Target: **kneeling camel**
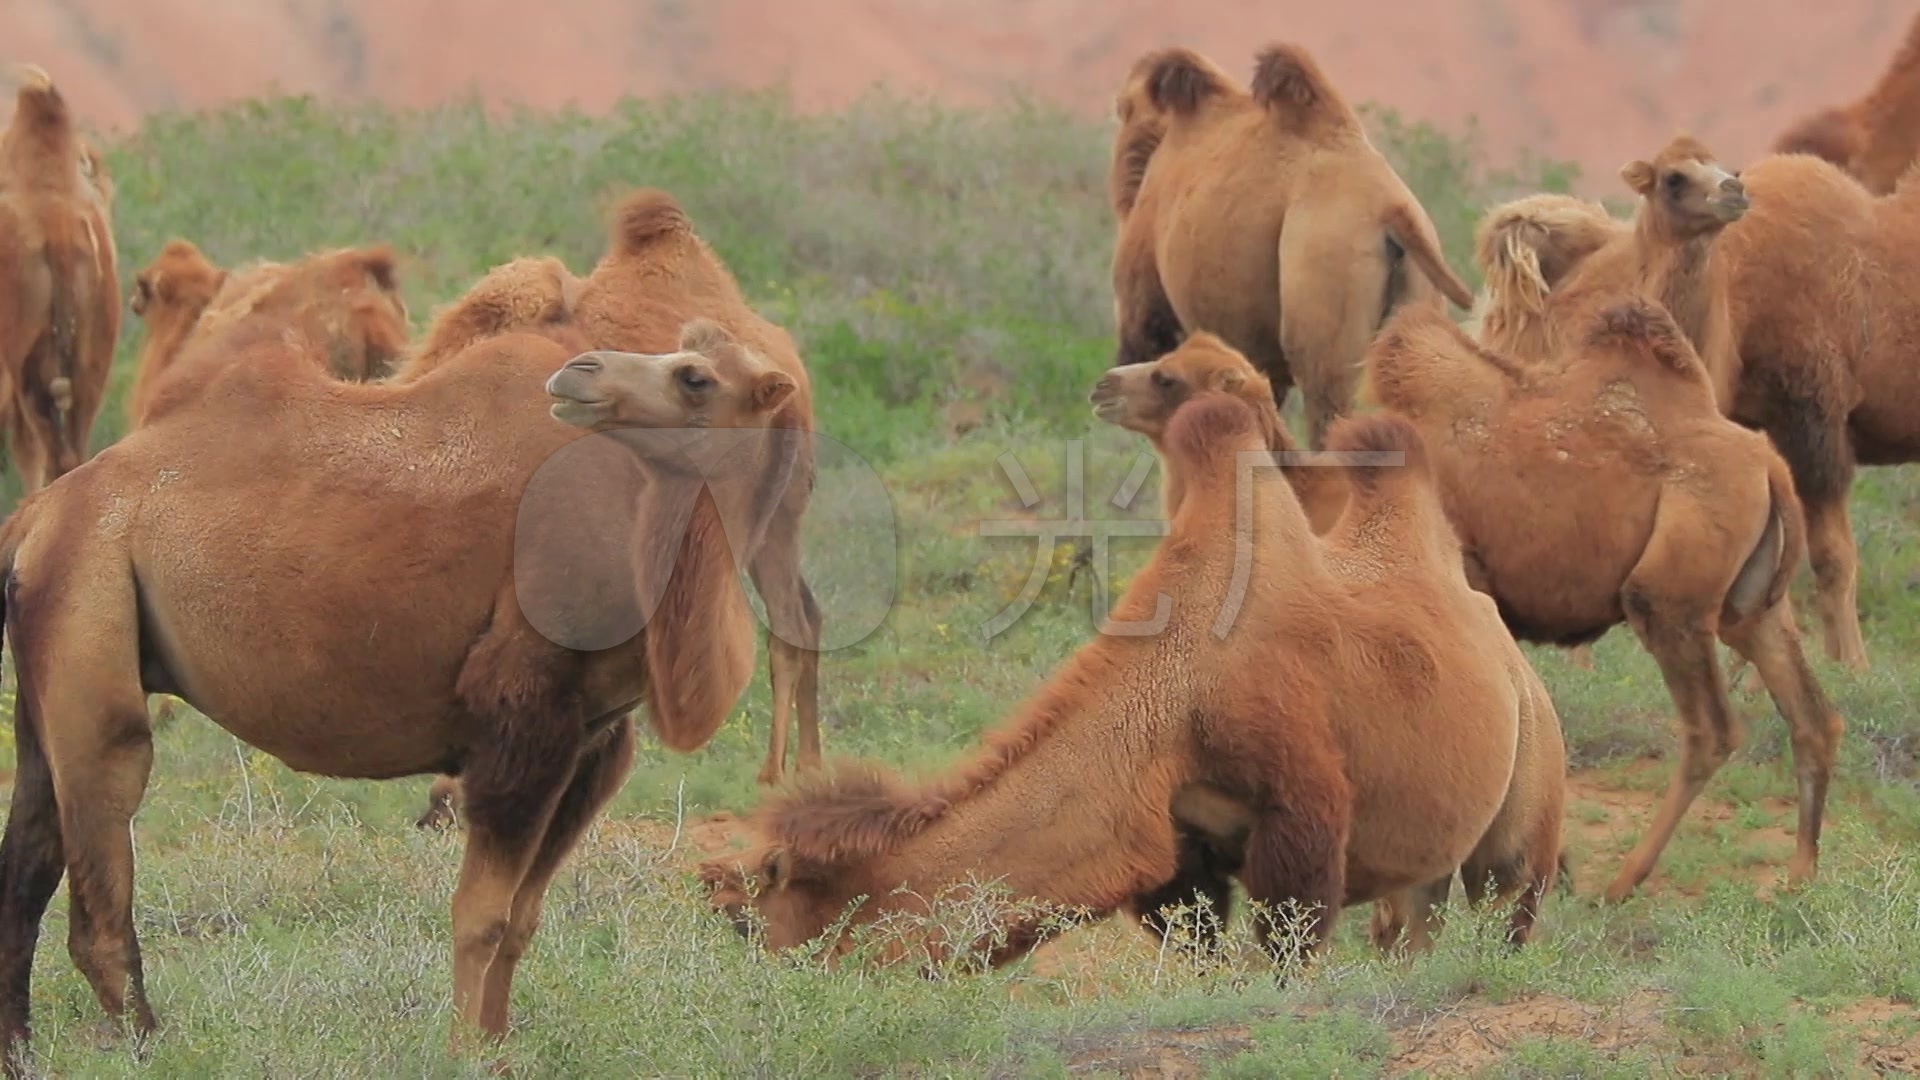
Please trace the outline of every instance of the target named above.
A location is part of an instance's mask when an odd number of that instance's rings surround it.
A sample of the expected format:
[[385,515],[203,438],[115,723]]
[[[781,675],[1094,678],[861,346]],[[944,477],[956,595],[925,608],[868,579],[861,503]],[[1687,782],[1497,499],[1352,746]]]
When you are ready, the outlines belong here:
[[[758,845],[702,865],[714,904],[745,930],[763,921],[768,945],[784,949],[817,939],[860,896],[849,926],[867,926],[894,913],[925,913],[936,894],[982,879],[999,879],[1016,899],[1088,919],[1125,908],[1154,930],[1166,905],[1208,899],[1223,917],[1232,877],[1269,911],[1297,902],[1309,917],[1306,949],[1324,944],[1343,906],[1422,891],[1463,865],[1485,870],[1505,893],[1524,892],[1514,936],[1524,938],[1558,851],[1559,815],[1522,812],[1512,795],[1521,733],[1548,706],[1488,599],[1469,590],[1412,427],[1394,419],[1350,419],[1334,430],[1335,449],[1404,453],[1407,467],[1356,467],[1350,509],[1328,542],[1314,536],[1288,483],[1251,462],[1269,453],[1260,413],[1232,395],[1202,389],[1176,408],[1159,443],[1185,482],[1168,533],[1102,628],[964,763],[933,781],[912,784],[873,766],[842,766],[773,798],[748,819]],[[959,951],[1004,963],[1032,949],[1052,924],[1019,916],[999,942],[916,941],[932,957]],[[1371,553],[1382,573],[1346,576],[1330,569],[1329,544]],[[1263,915],[1255,932],[1271,950],[1296,957]],[[837,957],[853,946],[845,933],[824,946]],[[907,960],[912,950],[897,944],[885,958]]]

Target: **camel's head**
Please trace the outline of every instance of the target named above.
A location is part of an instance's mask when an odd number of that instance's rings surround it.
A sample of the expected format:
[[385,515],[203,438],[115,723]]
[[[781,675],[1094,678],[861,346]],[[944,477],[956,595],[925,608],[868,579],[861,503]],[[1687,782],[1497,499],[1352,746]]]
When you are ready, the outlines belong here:
[[769,427],[781,408],[799,387],[794,377],[776,367],[712,320],[695,319],[684,325],[677,350],[667,354],[645,354],[598,350],[580,354],[549,378],[545,388],[553,400],[550,413],[560,421],[589,430]]
[[1636,160],[1622,167],[1621,177],[1652,208],[1657,208],[1674,231],[1684,236],[1711,233],[1739,219],[1749,207],[1747,192],[1737,174],[1722,167],[1704,145],[1685,135],[1673,139],[1652,161]]
[[1158,441],[1176,409],[1191,396],[1206,389],[1223,392],[1271,408],[1270,384],[1245,357],[1211,333],[1194,333],[1176,349],[1151,362],[1114,367],[1105,373],[1088,396],[1097,418]]
[[136,275],[130,298],[132,312],[151,324],[163,320],[190,325],[209,304],[227,279],[227,273],[212,264],[196,246],[187,240],[175,238],[167,242],[155,259]]
[[701,881],[708,887],[710,906],[727,917],[736,931],[745,938],[758,927],[768,948],[778,950],[791,948],[816,939],[842,916],[851,897],[830,886],[827,876],[783,846],[775,844],[704,862],[699,869]]

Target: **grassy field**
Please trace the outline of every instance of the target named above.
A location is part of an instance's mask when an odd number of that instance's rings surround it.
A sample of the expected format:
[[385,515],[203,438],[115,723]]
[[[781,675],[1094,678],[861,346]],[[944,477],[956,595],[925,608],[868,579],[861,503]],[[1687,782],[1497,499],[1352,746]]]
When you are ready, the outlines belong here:
[[[1740,695],[1751,739],[1692,814],[1642,897],[1615,909],[1594,902],[1665,784],[1671,709],[1654,667],[1624,630],[1600,642],[1594,671],[1533,651],[1563,715],[1577,774],[1567,824],[1577,890],[1552,899],[1536,945],[1508,953],[1491,919],[1456,910],[1435,953],[1411,964],[1379,960],[1363,941],[1365,910],[1351,912],[1327,961],[1284,983],[1248,954],[1238,926],[1223,964],[1198,965],[1118,922],[1078,931],[1007,971],[936,978],[841,971],[755,954],[704,909],[688,870],[753,803],[769,708],[763,672],[711,746],[685,757],[645,744],[632,778],[559,881],[517,988],[511,1061],[527,1075],[1151,1075],[1308,1076],[1445,1073],[1522,1077],[1715,1073],[1808,1076],[1920,1070],[1920,793],[1914,693],[1920,686],[1920,484],[1906,471],[1869,472],[1856,493],[1862,615],[1876,669],[1856,678],[1815,660],[1850,724],[1817,886],[1778,894],[1793,829],[1784,729],[1760,695]],[[1106,500],[1139,459],[1139,442],[1090,421],[1084,395],[1111,355],[1104,129],[1017,105],[975,114],[876,99],[838,116],[796,117],[776,98],[731,96],[627,106],[610,117],[344,111],[286,99],[155,124],[111,149],[125,281],[173,234],[190,237],[223,263],[382,239],[400,250],[416,324],[488,267],[522,252],[553,252],[583,273],[602,250],[601,208],[627,185],[673,190],[765,311],[800,336],[818,388],[820,428],[850,451],[824,470],[810,526],[810,571],[839,633],[822,669],[827,749],[926,770],[950,761],[1092,633],[1088,574],[1071,575],[1074,540],[1063,538],[1032,609],[990,642],[981,629],[1019,593],[1035,557],[1032,540],[982,538],[982,521],[1061,513],[1070,440],[1083,441],[1090,515],[1145,516],[1157,505],[1157,472],[1124,512]],[[37,1051],[57,1075],[479,1076],[446,1056],[449,898],[460,841],[412,828],[427,782],[343,783],[296,775],[190,714],[161,730],[153,782],[136,826],[139,925],[162,1034],[142,1060],[102,1029],[90,991],[66,958],[64,899],[48,914],[36,970]],[[1478,210],[1499,197],[1566,185],[1567,171],[1541,162],[1489,169],[1468,140],[1373,117],[1380,140],[1432,212],[1461,271]],[[139,330],[131,320],[97,445],[111,441]],[[890,515],[899,550],[891,567],[846,541]],[[1116,544],[1114,585],[1141,560],[1150,540]],[[1003,463],[1009,453],[1044,500],[1024,507]]]

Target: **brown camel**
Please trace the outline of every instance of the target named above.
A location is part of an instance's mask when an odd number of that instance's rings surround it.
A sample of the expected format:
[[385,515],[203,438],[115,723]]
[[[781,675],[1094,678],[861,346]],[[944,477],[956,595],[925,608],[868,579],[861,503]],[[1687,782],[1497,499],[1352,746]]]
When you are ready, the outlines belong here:
[[184,357],[200,354],[196,368],[230,362],[220,350],[194,350],[196,342],[217,338],[239,320],[262,315],[305,337],[310,360],[338,379],[367,382],[388,376],[406,348],[408,313],[399,292],[393,253],[384,245],[318,252],[289,263],[261,262],[230,272],[216,267],[189,241],[175,238],[136,277],[129,305],[147,328],[126,406],[130,429],[152,420],[156,409],[170,408],[193,394],[199,375],[177,390],[166,390]]
[[[1248,460],[1268,453],[1266,422],[1241,398],[1202,389],[1178,405],[1159,442],[1185,484],[1167,534],[1102,628],[963,764],[926,784],[906,783],[871,765],[807,777],[749,818],[758,846],[702,865],[715,904],[746,931],[758,915],[769,945],[782,949],[815,939],[861,896],[849,925],[868,926],[894,913],[924,913],[936,895],[989,878],[1046,912],[1099,918],[1124,907],[1155,930],[1165,906],[1207,899],[1223,917],[1233,876],[1263,908],[1299,904],[1310,919],[1305,950],[1323,945],[1342,907],[1428,888],[1463,865],[1507,894],[1522,893],[1513,933],[1523,940],[1557,854],[1560,816],[1516,800],[1521,730],[1552,715],[1537,682],[1516,677],[1525,664],[1489,600],[1470,591],[1412,427],[1394,419],[1346,418],[1332,434],[1336,450],[1401,454],[1407,464],[1354,467],[1354,493],[1344,522],[1326,541],[1314,536],[1290,486]],[[998,941],[914,941],[936,958],[952,949],[1002,963],[1028,951],[1050,931],[1051,921],[1015,915]],[[1284,958],[1301,956],[1300,946],[1275,942],[1267,916],[1256,920],[1258,937]],[[1374,562],[1372,575],[1334,573],[1333,558]],[[836,956],[852,947],[845,933],[825,945]],[[912,951],[899,943],[884,958],[905,959]]]
[[[71,873],[71,953],[108,1013],[152,1031],[132,914],[131,820],[153,761],[145,694],[174,693],[245,741],[308,773],[365,778],[457,773],[464,786],[468,843],[453,906],[453,1004],[459,1033],[505,1034],[512,975],[536,928],[546,888],[575,842],[627,773],[633,748],[632,710],[644,702],[661,742],[682,752],[704,745],[753,674],[752,615],[738,582],[739,552],[764,526],[793,472],[794,441],[765,426],[799,388],[795,378],[710,321],[684,321],[677,348],[661,356],[596,352],[570,327],[498,336],[410,384],[339,382],[321,372],[270,318],[238,322],[220,344],[233,354],[189,404],[164,414],[55,486],[27,499],[0,532],[6,628],[20,682],[14,721],[20,761],[0,856],[0,1044],[15,1050],[27,1039],[31,964],[40,918],[64,871]],[[644,438],[648,428],[699,428],[746,438],[750,450],[711,461],[701,440]],[[575,649],[552,639],[554,612],[578,621],[559,630],[602,647]],[[433,530],[394,530],[399,519],[435,520]],[[272,415],[274,424],[233,424],[234,415]],[[542,471],[564,453],[575,468]],[[583,440],[587,429],[625,432]]]
[[0,323],[0,427],[25,491],[35,491],[86,461],[92,426],[104,395],[119,327],[119,298],[110,207],[113,185],[97,152],[78,135],[69,104],[44,71],[30,66],[20,70],[15,112],[0,142]]
[[[1289,480],[1314,532],[1323,535],[1335,528],[1347,505],[1351,488],[1346,469],[1336,454],[1296,450],[1278,413],[1265,380],[1245,357],[1204,331],[1189,338],[1180,348],[1153,363],[1113,368],[1102,377],[1091,396],[1097,417],[1147,436],[1159,451],[1164,473],[1162,489],[1166,518],[1173,518],[1185,491],[1176,460],[1165,453],[1162,443],[1167,423],[1178,405],[1198,391],[1219,391],[1239,398],[1258,414],[1269,450],[1276,452],[1282,474]],[[1545,686],[1517,649],[1508,653],[1518,675],[1539,703],[1533,724],[1522,728],[1520,757],[1516,767],[1514,805],[1529,807],[1537,817],[1515,819],[1544,830],[1546,821],[1558,821],[1564,799],[1565,755],[1563,738]],[[1446,899],[1449,881],[1434,882],[1429,894],[1396,897],[1377,905],[1374,936],[1384,947],[1409,925],[1410,905],[1423,898],[1431,910]],[[1328,549],[1328,567],[1336,574],[1362,580],[1379,572],[1363,547],[1359,559],[1349,557],[1357,550],[1352,545]],[[1415,919],[1410,947],[1420,949],[1429,943],[1429,920]],[[1479,903],[1484,883],[1467,871],[1469,897]],[[1563,854],[1557,870],[1568,876]]]
[[[609,249],[589,276],[567,291],[580,326],[598,348],[648,353],[672,348],[672,329],[664,314],[685,311],[713,320],[792,379],[796,387],[769,421],[774,428],[810,434],[813,427],[810,380],[790,334],[752,310],[722,261],[711,251],[670,196],[652,188],[629,193],[614,209]],[[758,777],[761,784],[777,784],[784,772],[791,715],[798,714],[797,769],[816,769],[821,761],[818,710],[818,668],[822,613],[802,573],[800,527],[814,484],[813,440],[798,436],[794,480],[748,562],[749,575],[766,608],[772,717],[768,756]]]
[[1821,109],[1796,121],[1774,142],[1774,152],[1814,154],[1845,170],[1876,196],[1891,193],[1920,151],[1920,14],[1909,22],[1905,37],[1880,79],[1864,97],[1846,105]]
[[1610,900],[1622,900],[1647,877],[1686,809],[1743,740],[1742,722],[1728,700],[1715,651],[1716,636],[1753,664],[1791,730],[1799,789],[1799,828],[1788,880],[1798,884],[1814,877],[1827,783],[1843,724],[1806,664],[1783,601],[1804,544],[1804,525],[1788,468],[1765,438],[1721,416],[1705,368],[1665,308],[1637,296],[1605,308],[1559,363],[1529,366],[1478,345],[1439,314],[1412,311],[1396,317],[1368,353],[1369,390],[1376,401],[1416,422],[1430,447],[1445,502],[1468,558],[1468,576],[1498,602],[1507,625],[1522,639],[1563,645],[1589,641],[1625,621],[1657,661],[1679,712],[1683,734],[1679,768],[1656,818],[1606,891]]
[[1436,288],[1465,310],[1473,295],[1447,265],[1429,216],[1383,156],[1369,142],[1358,118],[1304,48],[1278,44],[1261,51],[1250,87],[1241,87],[1199,54],[1178,47],[1149,53],[1135,62],[1115,103],[1120,127],[1115,139],[1109,194],[1118,219],[1112,269],[1118,342],[1116,366],[1150,361],[1174,349],[1186,332],[1213,331],[1247,356],[1268,377],[1280,405],[1297,380],[1305,402],[1311,447],[1322,447],[1331,421],[1349,410],[1357,360],[1387,314],[1405,304],[1441,307]]

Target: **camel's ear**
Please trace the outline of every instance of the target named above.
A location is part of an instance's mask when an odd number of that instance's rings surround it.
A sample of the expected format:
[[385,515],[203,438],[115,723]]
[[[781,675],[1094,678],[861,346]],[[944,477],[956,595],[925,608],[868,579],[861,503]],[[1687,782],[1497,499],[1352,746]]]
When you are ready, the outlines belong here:
[[398,293],[397,274],[397,261],[392,249],[385,244],[360,250],[358,256],[362,267],[369,277],[380,290],[390,293]]
[[1651,164],[1642,160],[1635,160],[1623,166],[1620,171],[1620,176],[1637,195],[1645,196],[1653,189],[1655,181],[1655,170]]
[[679,345],[679,351],[706,354],[719,347],[733,343],[733,337],[725,328],[713,320],[702,317],[690,320],[683,325]]
[[792,883],[793,861],[791,854],[783,847],[776,847],[768,852],[763,859],[756,877],[759,889],[763,893],[771,893],[781,891]]
[[752,398],[754,409],[759,412],[770,412],[784,402],[797,388],[797,383],[792,377],[782,371],[768,371],[759,376],[754,387]]
[[1216,372],[1212,382],[1212,389],[1231,394],[1237,393],[1246,381],[1244,372],[1236,368],[1228,368]]

